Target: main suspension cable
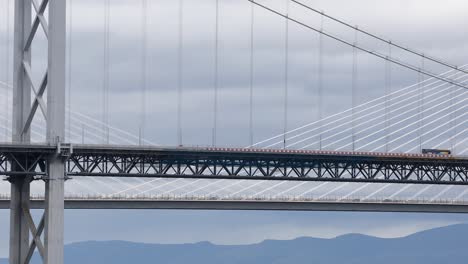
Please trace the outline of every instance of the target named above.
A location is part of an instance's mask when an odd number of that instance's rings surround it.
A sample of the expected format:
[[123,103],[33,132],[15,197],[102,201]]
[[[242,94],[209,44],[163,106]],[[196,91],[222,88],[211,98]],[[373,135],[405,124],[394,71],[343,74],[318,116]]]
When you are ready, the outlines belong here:
[[321,34],[341,43],[355,48],[364,52],[382,59],[387,60],[395,64],[416,72],[420,72],[426,75],[465,89],[468,89],[468,86],[459,83],[452,80],[441,77],[436,74],[426,70],[423,70],[417,67],[400,61],[396,59],[365,48],[357,45],[353,45],[353,44],[330,33],[325,32],[318,29],[298,20],[285,15],[271,8],[257,2],[253,0],[247,0],[266,10],[272,13],[287,19],[301,26]]
[[373,38],[410,53],[421,57],[431,61],[458,71],[468,74],[468,71],[463,69],[458,66],[448,63],[436,58],[429,56],[425,54],[406,47],[400,44],[394,42],[390,40],[385,39],[367,31],[361,29],[335,17],[326,14],[322,11],[316,9],[299,1],[295,0],[290,0],[293,2],[309,10],[319,14],[347,27],[354,29],[368,36]]

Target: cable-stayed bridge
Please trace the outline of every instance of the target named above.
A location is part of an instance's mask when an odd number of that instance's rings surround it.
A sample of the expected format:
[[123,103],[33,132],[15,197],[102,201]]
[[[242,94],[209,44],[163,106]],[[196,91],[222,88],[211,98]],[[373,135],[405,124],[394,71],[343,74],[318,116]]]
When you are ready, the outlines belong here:
[[[169,118],[176,120],[175,135],[178,146],[171,146],[148,137],[147,91],[148,87],[148,1],[141,0],[141,83],[133,84],[141,88],[138,104],[138,133],[128,131],[128,127],[111,125],[109,108],[111,59],[110,1],[104,0],[103,58],[102,118],[80,112],[71,104],[73,97],[82,95],[71,91],[72,8],[76,1],[69,1],[68,11],[65,2],[54,0],[21,0],[6,8],[7,25],[5,66],[6,78],[0,84],[1,118],[0,173],[7,180],[0,185],[0,208],[11,209],[10,263],[28,263],[36,247],[45,263],[63,263],[63,209],[142,209],[309,210],[426,212],[467,213],[468,179],[466,97],[468,66],[453,64],[394,42],[322,12],[302,1],[286,0],[283,6],[274,1],[245,1],[250,15],[249,48],[248,77],[243,86],[247,87],[249,96],[243,99],[248,111],[244,129],[250,140],[243,146],[223,146],[219,141],[222,118],[219,109],[221,105],[219,1],[215,0],[213,80],[211,146],[186,145],[184,138],[184,106],[185,70],[184,58],[185,16],[184,1],[178,2],[177,52],[175,113]],[[283,131],[258,140],[255,136],[255,36],[254,23],[267,14],[284,25],[284,57],[280,64],[282,78],[280,103],[273,108],[281,114],[273,117]],[[290,32],[295,26],[318,36],[317,94],[316,109],[317,119],[290,127],[291,111],[292,52]],[[350,76],[351,108],[324,114],[323,96],[327,88],[323,77],[325,40],[330,40],[352,50]],[[379,60],[384,67],[385,79],[381,93],[364,102],[358,100],[358,61],[362,55]],[[395,67],[418,75],[418,83],[395,88],[392,84]],[[342,37],[324,26],[324,19],[339,24],[354,34],[354,39]],[[47,44],[42,69],[31,62],[42,60],[33,55],[32,46],[41,48],[41,40]],[[314,24],[294,15],[297,8],[319,16],[320,23]],[[45,208],[44,216],[36,226],[30,214],[31,208]],[[384,45],[384,49],[368,47],[362,37],[371,39]],[[448,149],[452,154],[422,153],[422,149]],[[14,10],[14,31],[9,30],[9,9]],[[10,32],[14,32],[14,42],[10,50]],[[407,56],[397,57],[395,51],[405,52]],[[415,64],[411,56],[421,59],[421,64]]]

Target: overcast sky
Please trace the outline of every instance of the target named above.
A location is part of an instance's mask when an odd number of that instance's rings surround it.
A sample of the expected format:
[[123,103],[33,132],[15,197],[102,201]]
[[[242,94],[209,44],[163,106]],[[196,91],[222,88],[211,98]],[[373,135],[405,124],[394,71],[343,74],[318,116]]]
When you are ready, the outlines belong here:
[[[467,221],[468,217],[457,215],[377,214],[247,212],[140,211],[67,211],[66,216],[66,241],[122,239],[135,241],[179,243],[206,240],[218,243],[253,243],[267,238],[280,239],[308,236],[330,237],[349,232],[357,232],[388,237],[403,235],[422,229]],[[146,122],[144,134],[147,139],[166,145],[176,145],[177,76],[179,22],[177,1],[161,0],[148,0],[146,11],[148,26],[146,58],[147,90],[142,98],[142,20],[141,0],[113,0],[110,11],[109,68],[109,124],[138,134],[143,97],[147,107]],[[365,29],[456,65],[467,64],[468,41],[466,13],[468,2],[463,0],[389,0],[303,0],[309,5]],[[215,45],[215,0],[185,0],[183,23],[183,99],[182,107],[183,140],[186,145],[209,145],[212,141]],[[218,141],[220,145],[243,146],[248,145],[250,33],[250,3],[246,0],[219,0],[219,104]],[[283,99],[285,44],[285,20],[255,6],[254,41],[254,136],[255,142],[283,131]],[[104,8],[104,1],[86,0],[72,0],[71,61],[70,90],[72,97],[70,108],[100,119],[103,114]],[[289,104],[288,127],[292,128],[317,119],[318,35],[292,23],[289,26]],[[324,115],[347,109],[351,106],[352,49],[324,37]],[[358,52],[358,103],[385,94],[385,62]],[[395,66],[392,70],[392,90],[418,82],[418,74]],[[0,0],[0,62],[6,62],[6,3],[14,1]],[[290,15],[320,28],[320,17],[290,3]],[[324,19],[324,29],[353,42],[354,32]],[[33,64],[35,76],[39,79],[44,66],[44,45],[40,38],[32,56],[40,62]],[[386,52],[388,47],[358,35],[358,43],[377,51]],[[6,256],[8,227],[2,224],[0,228],[0,256]],[[415,65],[422,65],[419,58],[394,51],[392,55]],[[285,0],[261,1],[279,10],[285,11]],[[434,72],[448,70],[425,61],[425,67]],[[5,63],[0,63],[0,77],[6,82]],[[0,223],[8,222],[7,211],[1,211]]]

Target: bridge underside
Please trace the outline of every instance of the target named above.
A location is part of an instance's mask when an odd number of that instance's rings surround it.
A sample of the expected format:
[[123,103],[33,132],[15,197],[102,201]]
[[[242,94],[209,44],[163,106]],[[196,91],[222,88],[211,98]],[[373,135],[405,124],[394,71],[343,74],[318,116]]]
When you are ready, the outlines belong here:
[[[346,202],[300,201],[245,201],[223,200],[119,200],[69,199],[65,201],[65,209],[123,209],[127,210],[132,209],[169,209],[200,210],[259,210],[292,211],[330,211],[353,212],[391,212],[414,213],[468,213],[468,204],[446,203],[407,203],[395,201],[378,203],[374,202]],[[44,200],[32,200],[30,205],[31,209],[44,209]],[[0,209],[9,209],[10,204],[10,200],[0,200]]]

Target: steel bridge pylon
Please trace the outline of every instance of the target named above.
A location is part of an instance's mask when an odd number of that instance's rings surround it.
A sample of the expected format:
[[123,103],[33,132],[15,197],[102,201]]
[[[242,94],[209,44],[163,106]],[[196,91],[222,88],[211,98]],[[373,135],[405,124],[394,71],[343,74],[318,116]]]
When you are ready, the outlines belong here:
[[[65,65],[66,33],[66,0],[43,0],[39,2],[35,0],[15,0],[14,38],[13,121],[13,143],[29,144],[31,124],[37,112],[41,112],[45,117],[47,129],[46,138],[46,143],[59,148],[64,139],[65,117]],[[9,176],[8,179],[11,183],[10,222],[10,239],[9,264],[29,263],[36,248],[44,263],[51,264],[63,263],[64,196],[64,161],[58,153],[48,155],[47,162],[43,164],[46,174],[42,179],[45,183],[45,210],[40,222],[36,226],[30,213],[30,183],[34,178],[20,173],[22,167],[28,166],[27,159],[19,160],[17,165],[18,174]],[[31,51],[39,27],[43,30],[47,40],[48,63],[40,83],[36,85],[33,80],[31,66]],[[47,100],[42,99],[47,89]],[[48,7],[48,18],[44,15]],[[34,11],[34,19],[31,18]],[[32,238],[30,243],[30,233]]]

